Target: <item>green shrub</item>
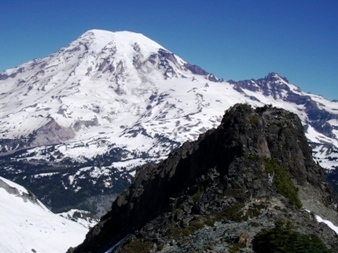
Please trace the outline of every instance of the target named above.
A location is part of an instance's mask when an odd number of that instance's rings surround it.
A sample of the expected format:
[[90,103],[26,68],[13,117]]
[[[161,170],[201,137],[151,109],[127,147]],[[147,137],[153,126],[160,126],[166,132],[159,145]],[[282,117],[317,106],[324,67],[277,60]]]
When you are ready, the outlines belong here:
[[255,237],[253,241],[253,250],[257,253],[280,253],[284,252],[293,253],[333,253],[333,251],[329,250],[324,244],[317,236],[313,235],[300,234],[299,232],[295,231],[291,223],[281,220],[276,222],[274,229],[264,229],[259,233]]
[[273,180],[273,184],[281,195],[285,197],[289,200],[289,203],[297,207],[297,208],[301,208],[302,204],[300,200],[298,195],[298,191],[297,187],[293,184],[292,180],[288,172],[283,167],[278,164],[273,160],[269,159],[265,159],[264,161],[266,172],[272,175],[274,175]]
[[253,206],[255,207],[251,207],[244,212],[243,211],[242,220],[249,220],[247,219],[257,217],[262,214],[261,209],[263,209],[263,206]]
[[123,251],[121,252],[128,253],[145,253],[149,252],[152,246],[152,243],[149,241],[144,241],[140,239],[137,239],[133,240],[127,244],[123,246]]

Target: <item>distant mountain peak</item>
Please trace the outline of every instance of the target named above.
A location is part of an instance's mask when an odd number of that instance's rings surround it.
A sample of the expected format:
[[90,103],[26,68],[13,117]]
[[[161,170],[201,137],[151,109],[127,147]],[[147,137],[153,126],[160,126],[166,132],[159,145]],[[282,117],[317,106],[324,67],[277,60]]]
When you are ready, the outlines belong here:
[[288,79],[284,77],[283,77],[277,73],[275,72],[270,72],[265,78],[271,81],[274,81],[281,80],[286,83],[289,83]]

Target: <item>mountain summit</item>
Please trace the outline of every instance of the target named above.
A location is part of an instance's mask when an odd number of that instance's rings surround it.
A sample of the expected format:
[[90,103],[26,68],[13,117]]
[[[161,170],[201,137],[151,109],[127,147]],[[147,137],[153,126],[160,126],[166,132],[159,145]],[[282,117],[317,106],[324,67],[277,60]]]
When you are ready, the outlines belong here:
[[[68,252],[202,252],[231,252],[236,248],[247,248],[245,252],[273,252],[268,249],[261,249],[262,242],[271,246],[280,239],[276,234],[271,236],[275,242],[266,242],[261,237],[265,236],[267,231],[283,230],[282,240],[286,243],[288,233],[293,236],[293,245],[297,237],[310,239],[300,246],[312,245],[311,240],[318,241],[323,240],[327,247],[337,250],[337,235],[326,226],[317,222],[314,217],[302,208],[332,218],[337,225],[338,217],[335,208],[338,199],[333,189],[326,181],[323,170],[312,159],[311,149],[308,145],[301,122],[295,114],[279,109],[267,106],[254,109],[245,104],[237,104],[226,112],[219,127],[202,135],[194,142],[187,142],[178,149],[171,152],[167,159],[157,165],[146,165],[139,169],[131,186],[113,203],[111,211],[101,218],[101,222],[88,233],[84,243]],[[323,251],[298,251],[302,252],[325,252]]]
[[[60,50],[44,58],[31,61],[0,73],[0,155],[1,175],[26,187],[36,194],[39,199],[55,212],[61,212],[70,207],[87,209],[99,215],[105,213],[105,204],[128,186],[134,175],[137,167],[148,162],[158,162],[166,158],[169,153],[186,141],[196,140],[200,134],[219,125],[225,110],[237,103],[246,103],[255,107],[269,104],[286,109],[298,115],[306,129],[306,135],[314,149],[316,159],[324,168],[334,170],[337,166],[338,148],[338,103],[313,94],[308,94],[276,73],[270,73],[264,78],[239,81],[225,81],[216,77],[198,66],[189,63],[152,40],[140,34],[125,31],[121,32],[111,32],[99,30],[90,30]],[[53,184],[53,191],[44,191]]]
[[[13,115],[14,121],[9,120],[1,123],[2,129],[1,134],[2,138],[15,138],[20,137],[27,138],[35,130],[38,134],[28,141],[27,145],[34,146],[44,144],[60,143],[75,138],[82,127],[93,125],[106,125],[111,123],[115,114],[141,110],[144,103],[153,94],[155,83],[161,80],[173,77],[190,77],[194,76],[188,67],[194,68],[155,42],[140,34],[128,32],[110,32],[98,30],[90,30],[61,50],[45,58],[32,61],[14,69],[7,70],[0,75],[2,87],[1,99],[2,103],[0,108],[3,114]],[[39,130],[46,126],[57,131],[52,135],[46,136]]]

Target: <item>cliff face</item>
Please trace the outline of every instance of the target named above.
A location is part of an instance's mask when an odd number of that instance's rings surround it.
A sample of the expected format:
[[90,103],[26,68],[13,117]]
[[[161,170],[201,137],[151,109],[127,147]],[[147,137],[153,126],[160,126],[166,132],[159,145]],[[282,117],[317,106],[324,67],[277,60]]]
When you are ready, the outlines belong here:
[[68,252],[104,252],[116,245],[114,249],[119,252],[172,252],[199,251],[208,246],[213,253],[217,250],[228,250],[242,240],[241,247],[247,248],[247,252],[252,252],[252,239],[264,228],[272,228],[278,220],[286,220],[291,222],[299,232],[313,234],[322,239],[327,246],[338,250],[337,238],[333,232],[324,225],[319,225],[310,213],[305,211],[302,207],[321,215],[326,214],[335,222],[338,214],[330,208],[336,203],[336,197],[332,189],[325,179],[322,168],[314,162],[300,120],[295,114],[269,106],[253,109],[248,105],[239,104],[227,110],[219,127],[200,136],[196,142],[187,142],[180,148],[172,152],[166,160],[156,165],[146,165],[139,169],[131,186],[113,203],[111,211],[101,218],[101,222],[89,232],[84,243]]

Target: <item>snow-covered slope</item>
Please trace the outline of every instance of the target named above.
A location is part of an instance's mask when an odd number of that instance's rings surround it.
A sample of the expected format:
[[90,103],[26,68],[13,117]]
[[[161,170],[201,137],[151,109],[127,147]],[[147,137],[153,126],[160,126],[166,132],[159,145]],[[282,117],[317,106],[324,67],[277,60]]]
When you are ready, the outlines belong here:
[[[129,32],[111,32],[99,30],[90,30],[64,48],[46,58],[34,60],[0,74],[0,84],[2,88],[0,95],[0,154],[3,158],[0,162],[3,168],[1,174],[28,187],[45,203],[54,210],[63,211],[62,207],[90,208],[94,205],[100,205],[98,213],[102,213],[104,200],[113,198],[129,184],[136,167],[147,162],[155,162],[167,156],[170,151],[188,140],[194,140],[203,132],[218,125],[226,109],[236,103],[246,103],[256,106],[268,104],[287,109],[298,114],[306,128],[307,135],[315,150],[316,159],[328,169],[335,169],[338,154],[330,151],[337,151],[338,143],[338,103],[304,92],[284,78],[275,73],[271,73],[263,79],[234,82],[221,80],[197,66],[189,64],[160,45],[140,34]],[[53,190],[46,194],[45,189],[53,182]],[[329,159],[328,151],[333,157]]]
[[60,253],[64,252],[71,246],[77,245],[84,239],[88,229],[79,224],[61,217],[51,212],[39,201],[23,187],[4,178],[0,177],[0,208],[1,212],[0,219],[0,235],[1,239],[0,246],[0,252],[12,253],[25,252],[31,252],[40,253],[51,252]]

